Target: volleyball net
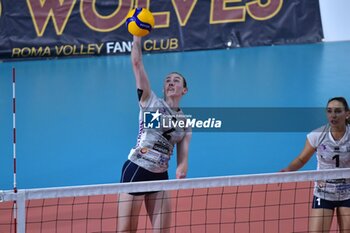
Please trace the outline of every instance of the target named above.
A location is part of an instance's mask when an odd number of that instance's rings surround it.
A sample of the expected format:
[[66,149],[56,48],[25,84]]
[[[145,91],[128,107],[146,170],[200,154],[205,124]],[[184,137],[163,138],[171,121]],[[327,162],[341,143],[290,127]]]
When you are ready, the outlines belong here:
[[[200,178],[176,180],[111,184],[37,189],[18,189],[17,194],[13,191],[0,191],[0,232],[13,233],[17,232],[38,233],[106,233],[117,232],[119,198],[121,193],[144,192],[163,190],[168,192],[171,203],[171,221],[170,232],[192,233],[233,232],[255,233],[264,232],[268,233],[283,232],[308,232],[308,228],[314,185],[315,181],[334,179],[350,179],[350,169],[336,169],[334,170],[289,172],[278,173]],[[152,227],[144,204],[138,216],[138,232],[152,232]],[[335,217],[332,226],[332,232],[339,232]]]

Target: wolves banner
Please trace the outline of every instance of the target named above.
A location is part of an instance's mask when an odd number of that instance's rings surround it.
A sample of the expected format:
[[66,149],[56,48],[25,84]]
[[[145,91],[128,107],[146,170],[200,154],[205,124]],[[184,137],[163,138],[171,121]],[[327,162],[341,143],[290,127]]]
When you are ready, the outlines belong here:
[[147,52],[161,52],[229,48],[278,44],[301,43],[310,43],[322,41],[323,36],[319,6],[318,0],[202,0],[137,0],[37,0],[0,0],[0,59],[36,58],[43,57],[101,55],[112,55],[130,53],[132,37],[126,29],[125,24],[127,13],[135,7],[146,7],[154,14],[155,24],[153,31],[143,39],[143,49]]

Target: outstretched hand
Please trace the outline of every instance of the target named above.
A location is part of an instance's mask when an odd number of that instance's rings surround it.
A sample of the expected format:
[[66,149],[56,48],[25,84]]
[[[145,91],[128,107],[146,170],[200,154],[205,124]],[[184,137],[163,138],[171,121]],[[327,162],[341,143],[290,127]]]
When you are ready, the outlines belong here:
[[279,171],[280,172],[289,172],[290,171],[289,168],[284,168]]
[[177,179],[181,179],[186,178],[186,173],[182,171],[177,171],[176,173],[176,177]]

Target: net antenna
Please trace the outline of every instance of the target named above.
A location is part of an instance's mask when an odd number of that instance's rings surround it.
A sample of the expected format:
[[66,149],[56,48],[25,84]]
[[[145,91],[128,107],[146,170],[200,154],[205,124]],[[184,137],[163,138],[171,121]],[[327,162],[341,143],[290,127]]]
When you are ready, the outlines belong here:
[[[13,190],[14,194],[17,194],[17,171],[16,152],[16,85],[15,87],[16,81],[16,71],[14,67],[12,69],[12,89],[13,105],[12,103],[13,112],[12,110],[13,116]],[[13,210],[14,222],[15,232],[17,232],[17,202],[18,201],[14,200],[13,205]]]

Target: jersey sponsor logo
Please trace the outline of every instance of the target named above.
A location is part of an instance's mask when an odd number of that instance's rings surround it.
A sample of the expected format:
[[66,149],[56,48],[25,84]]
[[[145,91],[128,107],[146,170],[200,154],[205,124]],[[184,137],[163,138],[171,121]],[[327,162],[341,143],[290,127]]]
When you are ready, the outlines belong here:
[[154,144],[153,149],[161,153],[165,154],[169,154],[169,149],[166,147],[162,145],[158,144]]
[[[136,156],[138,159],[142,159],[148,162],[153,164],[157,164],[161,166],[166,166],[169,159],[170,159],[168,155],[162,153],[164,152],[156,150],[153,148],[154,149],[145,148],[141,148],[137,154]],[[166,148],[162,149],[165,150]],[[159,148],[158,148],[159,150],[161,149]]]
[[325,144],[320,144],[322,145],[319,145],[318,149],[321,151],[325,151],[327,148]]
[[141,148],[140,151],[141,154],[146,154],[148,151],[148,149],[146,148]]

